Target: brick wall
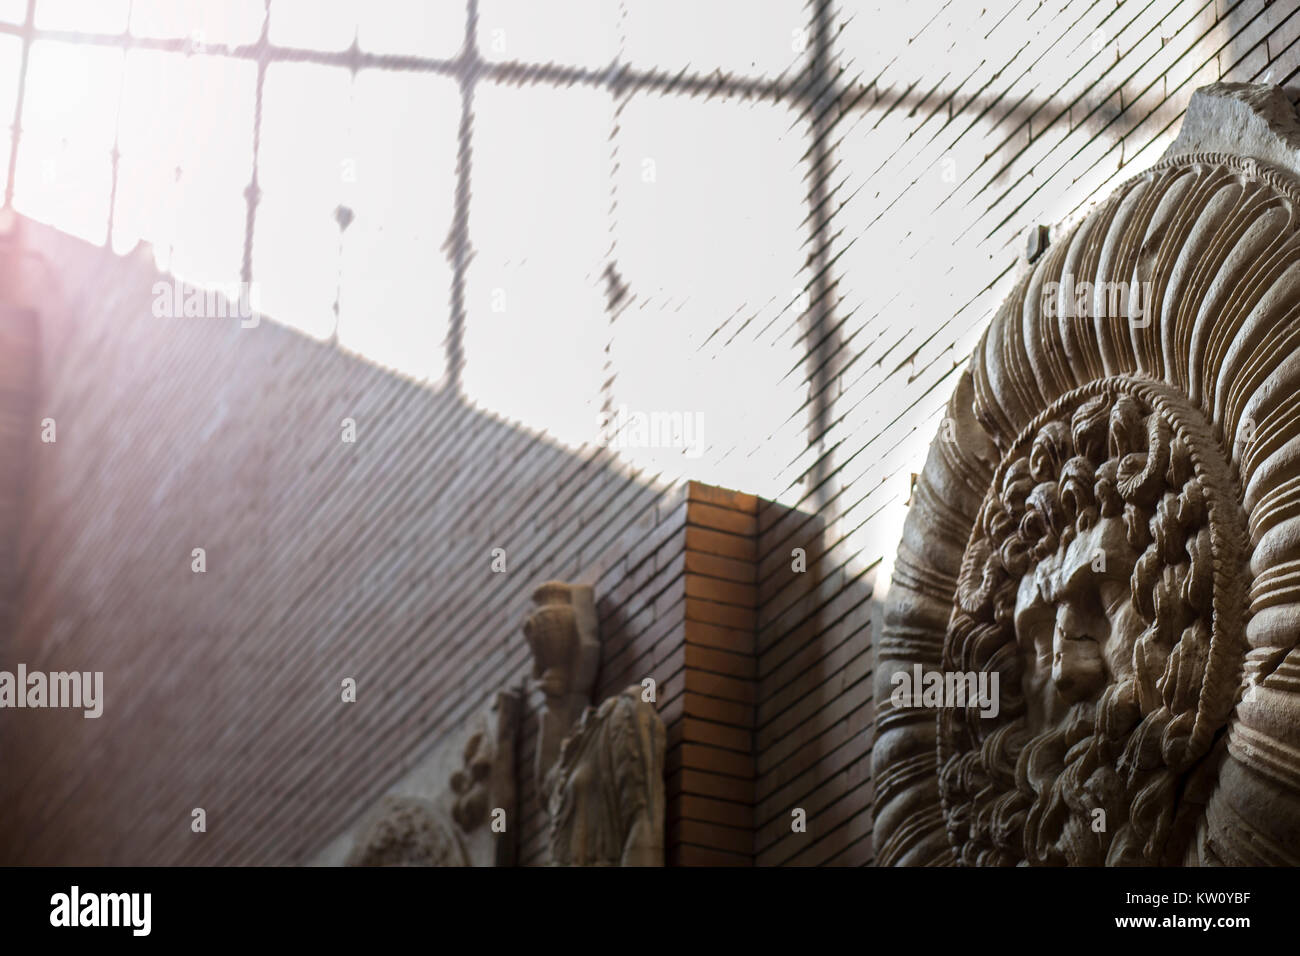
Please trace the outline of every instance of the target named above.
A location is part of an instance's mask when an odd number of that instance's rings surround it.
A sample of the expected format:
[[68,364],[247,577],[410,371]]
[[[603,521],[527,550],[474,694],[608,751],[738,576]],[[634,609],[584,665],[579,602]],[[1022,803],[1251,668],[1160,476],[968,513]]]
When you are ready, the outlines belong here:
[[[292,863],[310,856],[457,721],[527,675],[531,662],[520,630],[535,584],[549,578],[600,581],[610,661],[602,694],[653,673],[656,619],[681,606],[681,568],[648,542],[682,510],[682,493],[631,473],[602,449],[578,456],[450,398],[274,325],[243,331],[235,321],[154,319],[144,308],[157,274],[139,259],[123,260],[31,224],[24,245],[47,269],[31,270],[26,297],[40,302],[44,343],[37,415],[58,421],[57,443],[39,446],[22,547],[22,612],[0,666],[105,671],[105,713],[98,721],[55,711],[5,711],[0,845],[8,862]],[[542,839],[534,796],[525,791],[524,859]],[[192,808],[207,810],[208,833],[190,833]],[[358,703],[341,704],[340,681],[357,680]],[[358,424],[355,444],[342,443],[340,422],[350,416]],[[505,549],[507,573],[492,573],[492,550]],[[191,551],[206,549],[206,572],[193,573]],[[672,673],[660,679],[662,699],[671,702]]]
[[34,407],[38,389],[36,377],[39,343],[36,316],[32,311],[0,307],[0,446],[7,450],[0,465],[0,635],[9,633],[16,615],[16,591],[18,572],[18,540],[29,492],[29,474],[37,435],[32,429]]
[[[534,585],[551,577],[595,583],[603,648],[597,700],[650,677],[668,730],[669,862],[749,862],[756,498],[691,482],[662,485],[627,472],[604,452],[572,453],[291,332],[268,327],[252,336],[233,321],[155,319],[139,314],[158,276],[138,257],[124,261],[32,223],[20,224],[29,256],[67,268],[56,278],[43,269],[25,283],[23,298],[40,303],[46,348],[20,353],[50,384],[33,405],[60,424],[56,443],[39,447],[22,551],[23,612],[0,661],[4,668],[104,670],[107,706],[98,721],[64,713],[6,711],[3,848],[14,862],[285,863],[306,860],[458,722],[506,687],[525,682],[532,664],[520,631]],[[546,821],[531,775],[541,697],[534,691],[525,712],[520,747],[520,862],[545,861]],[[85,389],[77,373],[92,368],[116,385],[110,395]],[[357,680],[358,703],[341,702],[341,678]],[[190,832],[194,807],[207,811],[208,833]],[[357,422],[356,444],[341,442],[343,418]],[[205,548],[206,571],[192,571],[191,547]],[[497,547],[505,551],[506,573],[490,571]]]
[[692,482],[687,487],[687,525],[684,536],[685,554],[684,688],[681,726],[669,730],[670,752],[667,769],[669,863],[681,865],[750,865],[753,861],[754,748],[753,739],[757,662],[755,653],[757,541],[757,499],[751,495],[726,491]]
[[[417,384],[339,349],[278,327],[154,320],[146,313],[154,270],[33,225],[7,304],[40,304],[40,396],[33,416],[58,419],[58,444],[37,447],[18,545],[19,614],[0,663],[104,669],[110,702],[100,722],[56,714],[4,714],[0,846],[4,862],[295,862],[310,855],[456,721],[528,671],[519,629],[533,584],[550,576],[595,582],[608,655],[601,694],[653,675],[670,733],[670,836],[677,859],[778,865],[870,863],[871,618],[886,584],[911,484],[956,376],[996,305],[1017,278],[1029,229],[1071,218],[1158,157],[1175,133],[1193,88],[1216,80],[1278,82],[1294,95],[1300,72],[1300,12],[1286,2],[1003,0],[995,4],[811,2],[794,22],[780,2],[749,32],[701,32],[718,48],[807,25],[807,52],[788,75],[738,82],[643,77],[646,88],[610,90],[617,129],[604,145],[616,175],[597,187],[613,221],[606,285],[611,363],[602,401],[617,406],[628,387],[627,353],[655,345],[652,380],[703,354],[739,409],[701,459],[635,471],[626,456],[570,446],[465,401],[443,382]],[[800,136],[791,169],[764,166],[741,210],[767,210],[789,175],[804,200],[794,233],[677,199],[680,177],[743,190],[739,171],[784,152],[764,148],[770,129]],[[642,246],[719,262],[684,279],[657,260],[632,261]],[[684,477],[763,496],[709,512]],[[658,203],[642,203],[619,171],[639,171],[647,154],[659,157]],[[537,860],[545,835],[532,794],[523,805],[522,859]],[[753,541],[754,573],[703,559],[746,560],[690,543]],[[476,299],[451,297],[470,340],[492,320]],[[554,244],[549,232],[515,228],[505,256]],[[674,352],[676,331],[638,339],[638,330],[692,324],[700,334]],[[681,106],[690,135],[672,145],[673,123],[646,123]],[[358,705],[338,704],[340,677],[358,678]],[[190,808],[208,809],[209,833],[189,833]],[[790,414],[765,403],[779,388],[798,397]],[[802,292],[793,307],[771,301],[780,284]],[[718,58],[736,72],[752,58],[739,48]],[[506,549],[509,572],[491,573],[491,548]],[[343,417],[359,424],[354,446],[338,440]],[[207,548],[207,572],[190,572],[192,548]],[[647,225],[646,209],[672,209],[672,222]],[[508,84],[554,81],[518,70]],[[791,830],[793,809],[806,811],[807,832]],[[551,149],[586,150],[576,139],[558,138]],[[486,220],[467,205],[469,235]],[[568,304],[538,314],[560,322]],[[734,244],[739,266],[718,253]]]

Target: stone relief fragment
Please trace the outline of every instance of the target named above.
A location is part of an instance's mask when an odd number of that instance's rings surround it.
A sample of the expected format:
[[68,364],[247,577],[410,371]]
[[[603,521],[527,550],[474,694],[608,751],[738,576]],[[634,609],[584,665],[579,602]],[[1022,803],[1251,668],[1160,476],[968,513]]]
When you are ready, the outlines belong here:
[[[1300,865],[1300,122],[1278,88],[1218,83],[1195,93],[1179,138],[1156,166],[1119,187],[1041,256],[994,317],[958,385],[912,497],[877,644],[874,845],[881,865]],[[916,669],[943,675],[998,675],[996,708],[957,698],[928,707],[892,694],[891,676]]]
[[413,796],[387,795],[381,801],[371,820],[363,827],[345,864],[350,866],[469,866],[469,858],[459,837],[442,812],[432,802]]
[[452,747],[442,748],[421,764],[415,773],[384,798],[360,826],[343,863],[354,866],[509,866],[515,863],[516,843],[512,827],[516,814],[515,743],[522,706],[518,692],[500,692],[493,705],[470,720]]

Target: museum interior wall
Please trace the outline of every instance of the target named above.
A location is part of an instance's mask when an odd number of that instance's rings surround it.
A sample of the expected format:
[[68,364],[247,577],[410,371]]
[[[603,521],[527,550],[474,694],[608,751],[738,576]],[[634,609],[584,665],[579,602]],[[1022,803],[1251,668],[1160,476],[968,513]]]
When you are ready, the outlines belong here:
[[[520,6],[479,0],[439,35],[386,36],[361,19],[337,37],[289,9],[278,26],[185,45],[86,58],[89,84],[116,76],[122,104],[174,88],[173,124],[109,126],[40,87],[81,28],[50,20],[23,97],[51,96],[52,109],[15,115],[0,251],[5,352],[1,399],[0,521],[5,530],[0,666],[105,671],[104,715],[9,711],[0,738],[0,863],[294,864],[343,862],[383,799],[454,775],[468,733],[505,693],[519,693],[510,858],[525,865],[549,862],[549,823],[533,765],[546,709],[524,628],[544,581],[591,586],[601,653],[591,704],[651,678],[664,731],[664,860],[671,865],[865,865],[873,862],[873,648],[916,475],[982,333],[1023,274],[1036,227],[1075,221],[1172,143],[1194,89],[1219,81],[1277,83],[1294,99],[1300,67],[1300,12],[1258,2],[771,3],[770,16],[691,19],[687,3],[569,4],[609,45],[581,51]],[[261,320],[158,315],[158,284],[259,282]],[[703,431],[687,448],[601,442],[592,423],[627,410],[695,416]],[[134,202],[163,181],[210,226],[194,235]],[[407,71],[345,60],[352,36],[394,55],[439,57],[446,70]],[[229,52],[245,42],[318,50],[302,62],[244,61]],[[185,105],[206,83],[228,101],[209,116]],[[0,54],[27,48],[22,29],[0,27]],[[461,43],[468,29],[478,75],[467,84]],[[290,115],[312,132],[289,135]]]

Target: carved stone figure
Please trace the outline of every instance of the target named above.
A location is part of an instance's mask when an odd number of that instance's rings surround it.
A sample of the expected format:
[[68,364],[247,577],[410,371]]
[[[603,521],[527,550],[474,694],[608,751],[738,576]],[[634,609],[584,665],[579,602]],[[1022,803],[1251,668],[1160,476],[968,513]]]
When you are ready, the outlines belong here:
[[517,735],[523,696],[517,689],[498,693],[491,708],[480,712],[472,722],[462,750],[460,767],[447,778],[452,818],[466,847],[471,865],[514,866],[516,859],[516,840],[510,824],[516,819],[518,785],[515,772]]
[[641,688],[634,685],[595,708],[587,706],[598,669],[600,648],[591,588],[550,581],[534,591],[535,610],[526,621],[523,629],[534,655],[534,678],[545,695],[537,762],[537,779],[550,819],[549,842],[552,865],[599,866],[662,866],[663,860],[665,730],[654,705],[641,700]]
[[[999,310],[962,377],[914,492],[877,644],[874,843],[879,864],[1300,865],[1300,123],[1279,89],[1224,84],[1197,91],[1178,140],[1158,165],[1120,187],[1042,256]],[[999,674],[999,707],[991,714],[969,701],[930,710],[891,701],[891,675],[916,665],[930,671]]]
[[535,768],[536,780],[540,788],[547,770],[556,762],[564,738],[590,702],[600,662],[600,649],[593,592],[591,587],[550,580],[536,588],[532,597],[537,606],[524,623],[524,633],[534,656],[533,679],[546,698],[541,720],[540,740]]
[[664,858],[663,834],[665,811],[664,781],[665,734],[663,723],[653,705],[642,700],[640,686],[632,686],[593,709],[588,707],[575,731],[565,739],[558,762],[549,770],[546,782],[550,828],[551,864],[563,866],[662,866]]

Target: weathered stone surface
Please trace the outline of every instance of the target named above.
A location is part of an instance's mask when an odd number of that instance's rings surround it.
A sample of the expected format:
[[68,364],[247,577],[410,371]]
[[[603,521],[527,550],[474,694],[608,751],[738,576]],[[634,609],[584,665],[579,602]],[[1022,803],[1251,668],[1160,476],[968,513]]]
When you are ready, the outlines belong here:
[[525,622],[524,632],[534,656],[534,680],[546,696],[535,772],[550,816],[549,841],[551,865],[572,866],[662,866],[664,861],[665,791],[664,772],[666,737],[663,722],[653,704],[641,700],[641,687],[633,686],[595,707],[587,706],[599,665],[600,651],[592,589],[553,580],[538,587],[533,598],[538,606]]
[[[1286,97],[1274,88],[1218,84],[1195,94],[1179,137],[1159,165],[1126,183],[1048,250],[998,311],[958,386],[913,496],[877,647],[874,843],[881,864],[1300,864],[1300,425],[1300,125]],[[996,709],[966,699],[919,706],[895,695],[895,673],[925,671],[999,677]]]
[[665,805],[663,773],[666,740],[663,723],[653,705],[641,700],[641,688],[635,685],[601,703],[599,708],[587,708],[578,727],[564,742],[558,763],[549,770],[546,783],[550,821],[551,864],[564,866],[662,866],[664,861],[664,827]]
[[356,844],[346,860],[347,866],[469,866],[468,856],[453,827],[432,803],[415,797],[390,795],[383,798],[380,805],[360,832]]
[[541,724],[535,769],[537,784],[541,786],[547,770],[556,762],[564,738],[590,702],[600,662],[600,648],[592,587],[550,580],[534,590],[533,599],[537,606],[525,621],[523,630],[534,657],[533,679],[546,698]]
[[356,827],[340,835],[312,861],[319,865],[393,866],[511,866],[516,862],[516,813],[518,790],[515,771],[517,735],[522,701],[517,692],[499,692],[491,707],[478,713],[444,744],[437,748],[372,808]]

